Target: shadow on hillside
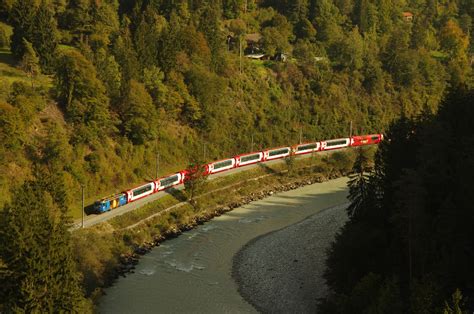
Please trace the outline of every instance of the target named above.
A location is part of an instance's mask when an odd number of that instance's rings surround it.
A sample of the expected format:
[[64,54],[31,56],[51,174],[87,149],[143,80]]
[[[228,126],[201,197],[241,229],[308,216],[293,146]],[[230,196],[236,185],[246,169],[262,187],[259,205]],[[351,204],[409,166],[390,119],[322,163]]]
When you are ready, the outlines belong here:
[[10,66],[14,67],[16,63],[15,59],[9,49],[4,48],[0,48],[0,63],[4,63],[9,65]]
[[264,163],[258,163],[258,166],[263,169],[266,173],[276,175],[274,174],[279,174],[279,172],[275,171],[275,170]]
[[174,197],[177,200],[181,202],[187,201],[188,199],[186,195],[183,191],[184,190],[179,190],[174,188],[170,188],[165,190],[165,193],[167,193]]

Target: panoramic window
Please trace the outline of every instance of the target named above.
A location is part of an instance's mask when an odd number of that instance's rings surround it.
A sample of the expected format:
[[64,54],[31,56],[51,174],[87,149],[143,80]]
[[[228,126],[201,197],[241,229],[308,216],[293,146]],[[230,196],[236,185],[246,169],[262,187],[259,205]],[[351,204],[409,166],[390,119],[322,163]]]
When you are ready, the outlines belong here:
[[259,159],[260,158],[260,154],[253,154],[255,155],[251,155],[245,156],[240,158],[241,163],[250,161]]
[[220,162],[214,164],[214,169],[217,169],[225,167],[232,165],[232,159],[231,159],[229,160],[228,160]]
[[330,141],[326,142],[327,144],[327,146],[335,146],[340,145],[347,144],[347,140],[337,140],[335,141]]
[[289,152],[289,149],[287,148],[283,148],[285,149],[281,149],[270,151],[269,154],[270,157],[278,155],[285,154]]
[[317,148],[317,144],[315,143],[313,144],[309,144],[301,146],[300,145],[297,149],[297,151],[302,151],[311,149],[315,149]]
[[165,187],[174,184],[177,180],[178,182],[178,175],[176,175],[160,180],[160,185]]
[[147,185],[137,189],[133,190],[133,195],[134,197],[145,193],[151,190],[152,190],[152,185],[150,184]]

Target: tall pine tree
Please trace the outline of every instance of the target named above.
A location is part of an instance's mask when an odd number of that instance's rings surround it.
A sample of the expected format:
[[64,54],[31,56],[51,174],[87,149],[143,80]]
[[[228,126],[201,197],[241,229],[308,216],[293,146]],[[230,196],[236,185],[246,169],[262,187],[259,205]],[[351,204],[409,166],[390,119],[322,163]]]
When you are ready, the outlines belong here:
[[3,308],[6,312],[82,312],[90,309],[88,303],[84,298],[72,253],[66,213],[64,192],[58,182],[58,176],[50,176],[44,173],[37,180],[25,182],[14,194],[11,204],[6,205],[2,213],[0,233],[0,261],[4,261],[0,265],[0,294],[2,298]]

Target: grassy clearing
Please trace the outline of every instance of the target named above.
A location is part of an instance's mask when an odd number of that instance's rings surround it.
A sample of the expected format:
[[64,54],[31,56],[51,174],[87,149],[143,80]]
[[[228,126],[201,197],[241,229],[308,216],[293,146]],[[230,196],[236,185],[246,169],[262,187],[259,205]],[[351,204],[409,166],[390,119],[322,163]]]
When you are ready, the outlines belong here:
[[[22,82],[28,84],[32,84],[35,86],[39,86],[47,88],[52,88],[52,78],[49,76],[39,75],[31,79],[25,72],[18,68],[18,62],[13,56],[9,48],[4,47],[0,47],[0,100],[6,100],[11,89],[12,84],[15,82]],[[5,23],[0,22],[0,26],[5,32],[8,38],[13,34],[13,28]]]
[[48,89],[53,86],[52,81],[52,77],[44,75],[38,75],[33,78],[28,77],[26,73],[17,67],[17,62],[13,56],[10,50],[5,48],[0,48],[0,100],[6,100],[11,90],[11,86],[16,82],[21,82],[29,85],[33,84],[35,86],[44,88]]

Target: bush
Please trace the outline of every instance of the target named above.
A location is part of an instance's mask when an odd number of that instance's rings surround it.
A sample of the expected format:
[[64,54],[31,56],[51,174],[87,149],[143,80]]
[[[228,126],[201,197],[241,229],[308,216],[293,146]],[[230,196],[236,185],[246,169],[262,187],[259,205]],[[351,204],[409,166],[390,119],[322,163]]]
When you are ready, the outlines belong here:
[[7,34],[5,29],[0,25],[0,48],[9,48],[10,46],[10,42],[9,37]]

